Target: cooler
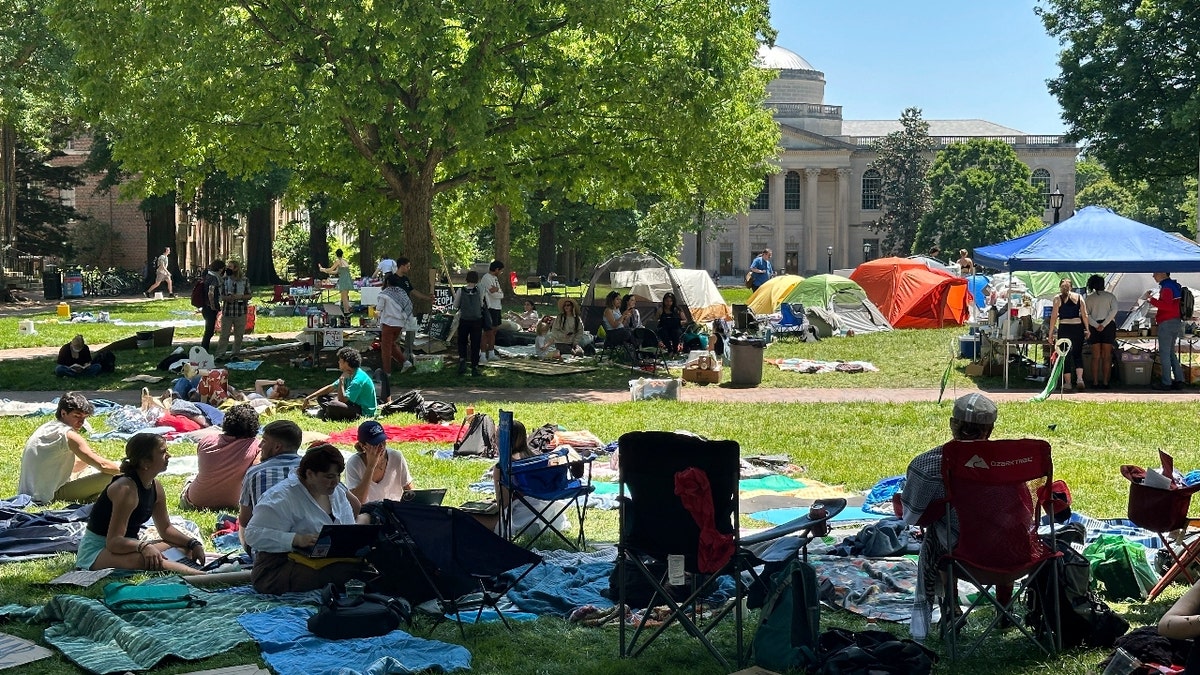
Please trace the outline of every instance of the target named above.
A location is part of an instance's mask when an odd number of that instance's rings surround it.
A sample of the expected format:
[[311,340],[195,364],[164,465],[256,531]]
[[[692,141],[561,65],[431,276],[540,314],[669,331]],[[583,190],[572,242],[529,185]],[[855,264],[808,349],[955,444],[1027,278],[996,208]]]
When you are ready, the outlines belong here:
[[978,335],[969,335],[959,336],[959,356],[973,361],[978,359],[981,352],[980,347],[980,339]]

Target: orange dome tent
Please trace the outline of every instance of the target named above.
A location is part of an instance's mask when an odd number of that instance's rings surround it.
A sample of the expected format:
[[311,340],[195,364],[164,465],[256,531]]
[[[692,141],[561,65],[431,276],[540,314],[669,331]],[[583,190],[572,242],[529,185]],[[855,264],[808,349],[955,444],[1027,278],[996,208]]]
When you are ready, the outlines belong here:
[[969,296],[966,279],[928,268],[923,262],[906,258],[889,257],[863,263],[849,277],[861,286],[872,301],[895,328],[934,328],[961,325],[967,320]]

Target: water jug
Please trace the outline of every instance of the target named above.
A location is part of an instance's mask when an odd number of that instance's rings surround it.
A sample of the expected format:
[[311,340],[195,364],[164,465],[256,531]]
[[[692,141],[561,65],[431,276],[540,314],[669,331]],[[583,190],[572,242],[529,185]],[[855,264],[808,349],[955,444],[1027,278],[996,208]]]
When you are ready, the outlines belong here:
[[57,316],[63,318],[70,318],[70,311],[68,303],[64,302],[60,302],[57,306]]

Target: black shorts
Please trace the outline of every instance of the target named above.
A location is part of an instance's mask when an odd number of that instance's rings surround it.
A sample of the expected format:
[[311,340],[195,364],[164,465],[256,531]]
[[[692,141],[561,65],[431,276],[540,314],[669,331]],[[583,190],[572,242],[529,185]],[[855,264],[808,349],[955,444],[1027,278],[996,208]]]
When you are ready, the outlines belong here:
[[500,328],[502,321],[502,310],[498,309],[489,309],[488,309],[491,319],[491,324],[492,330],[497,330]]
[[1088,340],[1088,344],[1107,344],[1116,345],[1116,326],[1114,322],[1110,322],[1105,329],[1099,331],[1092,329]]

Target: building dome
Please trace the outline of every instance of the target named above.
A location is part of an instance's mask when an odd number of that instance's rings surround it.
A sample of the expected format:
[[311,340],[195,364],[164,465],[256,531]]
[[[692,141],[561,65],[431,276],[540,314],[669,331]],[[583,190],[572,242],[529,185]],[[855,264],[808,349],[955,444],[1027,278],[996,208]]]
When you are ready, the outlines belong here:
[[758,51],[758,61],[761,66],[768,69],[817,71],[814,67],[802,57],[791,51],[778,45],[774,46],[760,45]]

